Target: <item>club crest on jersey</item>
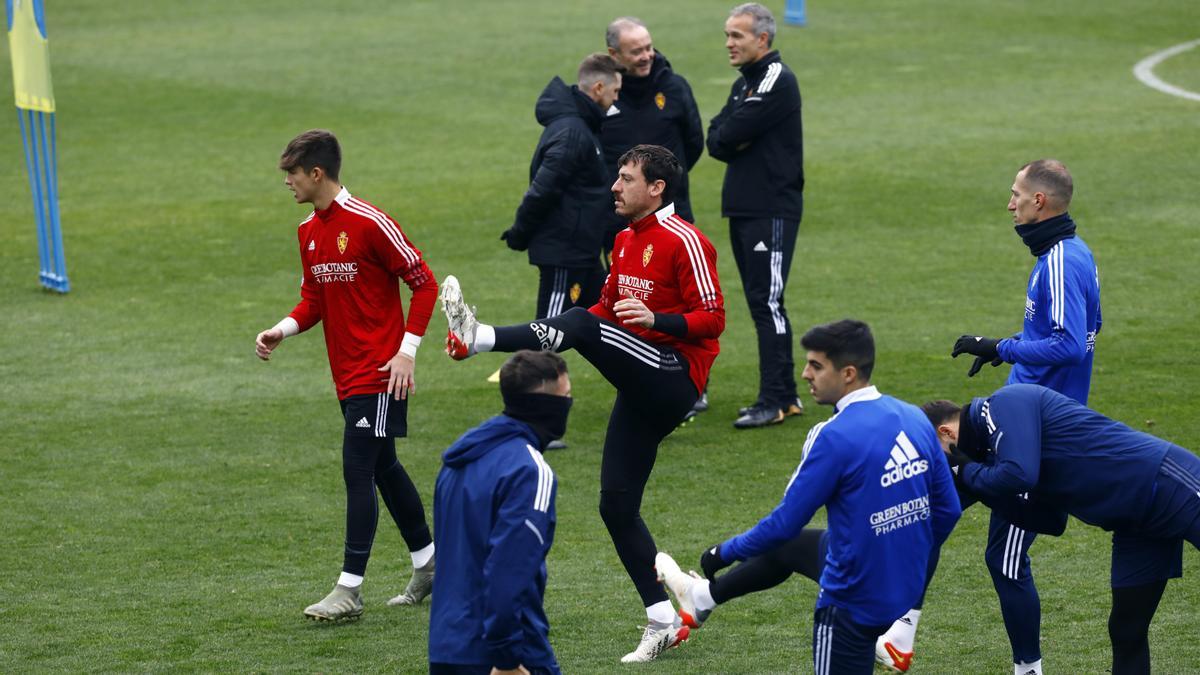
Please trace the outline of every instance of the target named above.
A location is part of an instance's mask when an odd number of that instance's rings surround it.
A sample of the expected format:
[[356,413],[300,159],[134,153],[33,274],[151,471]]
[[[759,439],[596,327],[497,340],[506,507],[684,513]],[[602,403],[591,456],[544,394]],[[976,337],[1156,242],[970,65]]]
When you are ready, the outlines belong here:
[[337,240],[337,244],[339,252],[344,254],[348,245],[349,238],[346,232],[342,231],[338,236]]
[[665,108],[666,100],[664,93],[660,91],[654,96],[654,101],[659,110],[663,110]]
[[578,300],[581,294],[581,285],[578,283],[574,283],[569,290],[569,296],[572,304],[577,303]]
[[653,255],[654,251],[652,244],[647,244],[642,254],[642,261],[644,267],[648,265]]

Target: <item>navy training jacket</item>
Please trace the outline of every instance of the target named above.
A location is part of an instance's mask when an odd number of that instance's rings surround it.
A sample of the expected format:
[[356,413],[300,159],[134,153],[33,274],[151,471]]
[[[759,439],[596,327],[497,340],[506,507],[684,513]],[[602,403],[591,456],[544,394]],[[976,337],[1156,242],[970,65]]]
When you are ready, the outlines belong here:
[[434,501],[434,530],[437,561],[430,618],[429,655],[430,663],[491,666],[509,670],[521,665],[559,671],[548,637],[549,623],[542,607],[548,571],[544,561],[551,547],[555,529],[556,478],[536,447],[537,437],[528,424],[500,414],[460,436],[443,455],[444,465],[436,481]]

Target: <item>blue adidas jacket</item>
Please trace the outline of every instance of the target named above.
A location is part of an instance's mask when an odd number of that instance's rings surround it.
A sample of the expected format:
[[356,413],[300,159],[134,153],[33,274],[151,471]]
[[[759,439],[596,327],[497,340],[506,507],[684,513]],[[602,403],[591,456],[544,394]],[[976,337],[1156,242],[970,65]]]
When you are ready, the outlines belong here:
[[1096,336],[1102,325],[1098,274],[1092,253],[1082,239],[1072,236],[1059,242],[1037,259],[1029,278],[1023,327],[1019,336],[1002,340],[997,346],[999,357],[1013,365],[1006,384],[1029,383],[1046,386],[1086,405],[1090,384]]
[[827,506],[829,546],[817,608],[832,605],[847,610],[854,621],[866,625],[888,625],[915,605],[925,586],[928,558],[932,550],[943,543],[962,513],[949,466],[932,427],[920,409],[868,387],[851,393],[839,401],[836,415],[810,429],[802,460],[777,507],[750,530],[721,544],[720,555],[726,561],[743,560],[769,551],[797,535],[821,506]]
[[[1151,504],[1157,473],[1170,444],[1162,439],[1132,429],[1050,389],[1038,385],[1021,384],[1004,386],[985,399],[977,398],[971,404],[969,419],[980,439],[986,438],[989,451],[985,462],[961,466],[958,476],[965,486],[1020,527],[1054,535],[1064,532],[1068,514],[1107,530],[1131,530],[1141,523]],[[1029,492],[1028,502],[1015,496]]]
[[501,414],[462,435],[443,455],[444,465],[436,481],[434,504],[434,532],[437,555],[429,633],[429,662],[514,668],[521,665],[559,670],[548,638],[549,626],[542,606],[547,576],[545,561],[554,537],[556,478],[536,447],[537,437],[528,424]]

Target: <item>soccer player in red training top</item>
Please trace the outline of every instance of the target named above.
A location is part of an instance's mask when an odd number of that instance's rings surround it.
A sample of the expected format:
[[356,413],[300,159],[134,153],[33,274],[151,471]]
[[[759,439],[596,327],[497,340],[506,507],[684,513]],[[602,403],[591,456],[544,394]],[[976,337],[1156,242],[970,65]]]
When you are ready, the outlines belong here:
[[645,662],[687,638],[688,633],[655,575],[656,544],[639,513],[643,492],[654,464],[659,443],[679,424],[703,391],[712,364],[719,351],[718,338],[725,326],[723,299],[717,278],[715,247],[697,228],[676,216],[669,196],[680,180],[682,168],[672,153],[661,146],[637,145],[619,158],[619,175],[612,188],[616,210],[630,225],[616,236],[611,269],[598,302],[589,309],[575,308],[554,317],[507,327],[496,327],[476,322],[474,311],[465,304],[456,278],[446,277],[441,296],[450,327],[446,349],[455,360],[483,351],[513,352],[524,348],[559,352],[573,348],[594,365],[617,390],[604,444],[600,482],[600,512],[620,557],[646,609],[648,624],[637,648],[622,658],[622,662]]
[[[299,225],[298,234],[303,273],[300,301],[288,316],[256,337],[256,355],[265,361],[283,340],[322,322],[330,364],[345,424],[342,457],[347,503],[343,570],[332,591],[323,600],[305,609],[305,616],[321,621],[355,618],[364,611],[360,591],[378,520],[377,486],[412,555],[414,573],[404,592],[389,601],[389,605],[416,605],[431,591],[434,567],[434,548],[420,496],[396,455],[395,438],[407,435],[407,397],[414,389],[414,357],[434,308],[438,287],[434,277],[417,250],[387,213],[352,195],[338,181],[342,150],[332,132],[314,129],[298,136],[286,146],[279,163],[297,203],[311,203],[315,210]],[[397,279],[413,290],[406,323]]]

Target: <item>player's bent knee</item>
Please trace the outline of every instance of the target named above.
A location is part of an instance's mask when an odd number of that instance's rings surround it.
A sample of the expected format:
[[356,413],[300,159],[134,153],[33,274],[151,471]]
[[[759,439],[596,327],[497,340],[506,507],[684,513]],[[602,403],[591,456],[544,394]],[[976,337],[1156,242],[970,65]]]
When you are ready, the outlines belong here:
[[1119,617],[1114,614],[1110,614],[1108,625],[1108,631],[1114,649],[1121,649],[1130,650],[1139,648],[1147,643],[1149,623],[1145,623],[1135,620],[1130,621],[1128,617]]
[[635,521],[639,514],[640,507],[639,500],[629,493],[617,492],[601,492],[599,510],[602,520],[610,527],[623,525]]

